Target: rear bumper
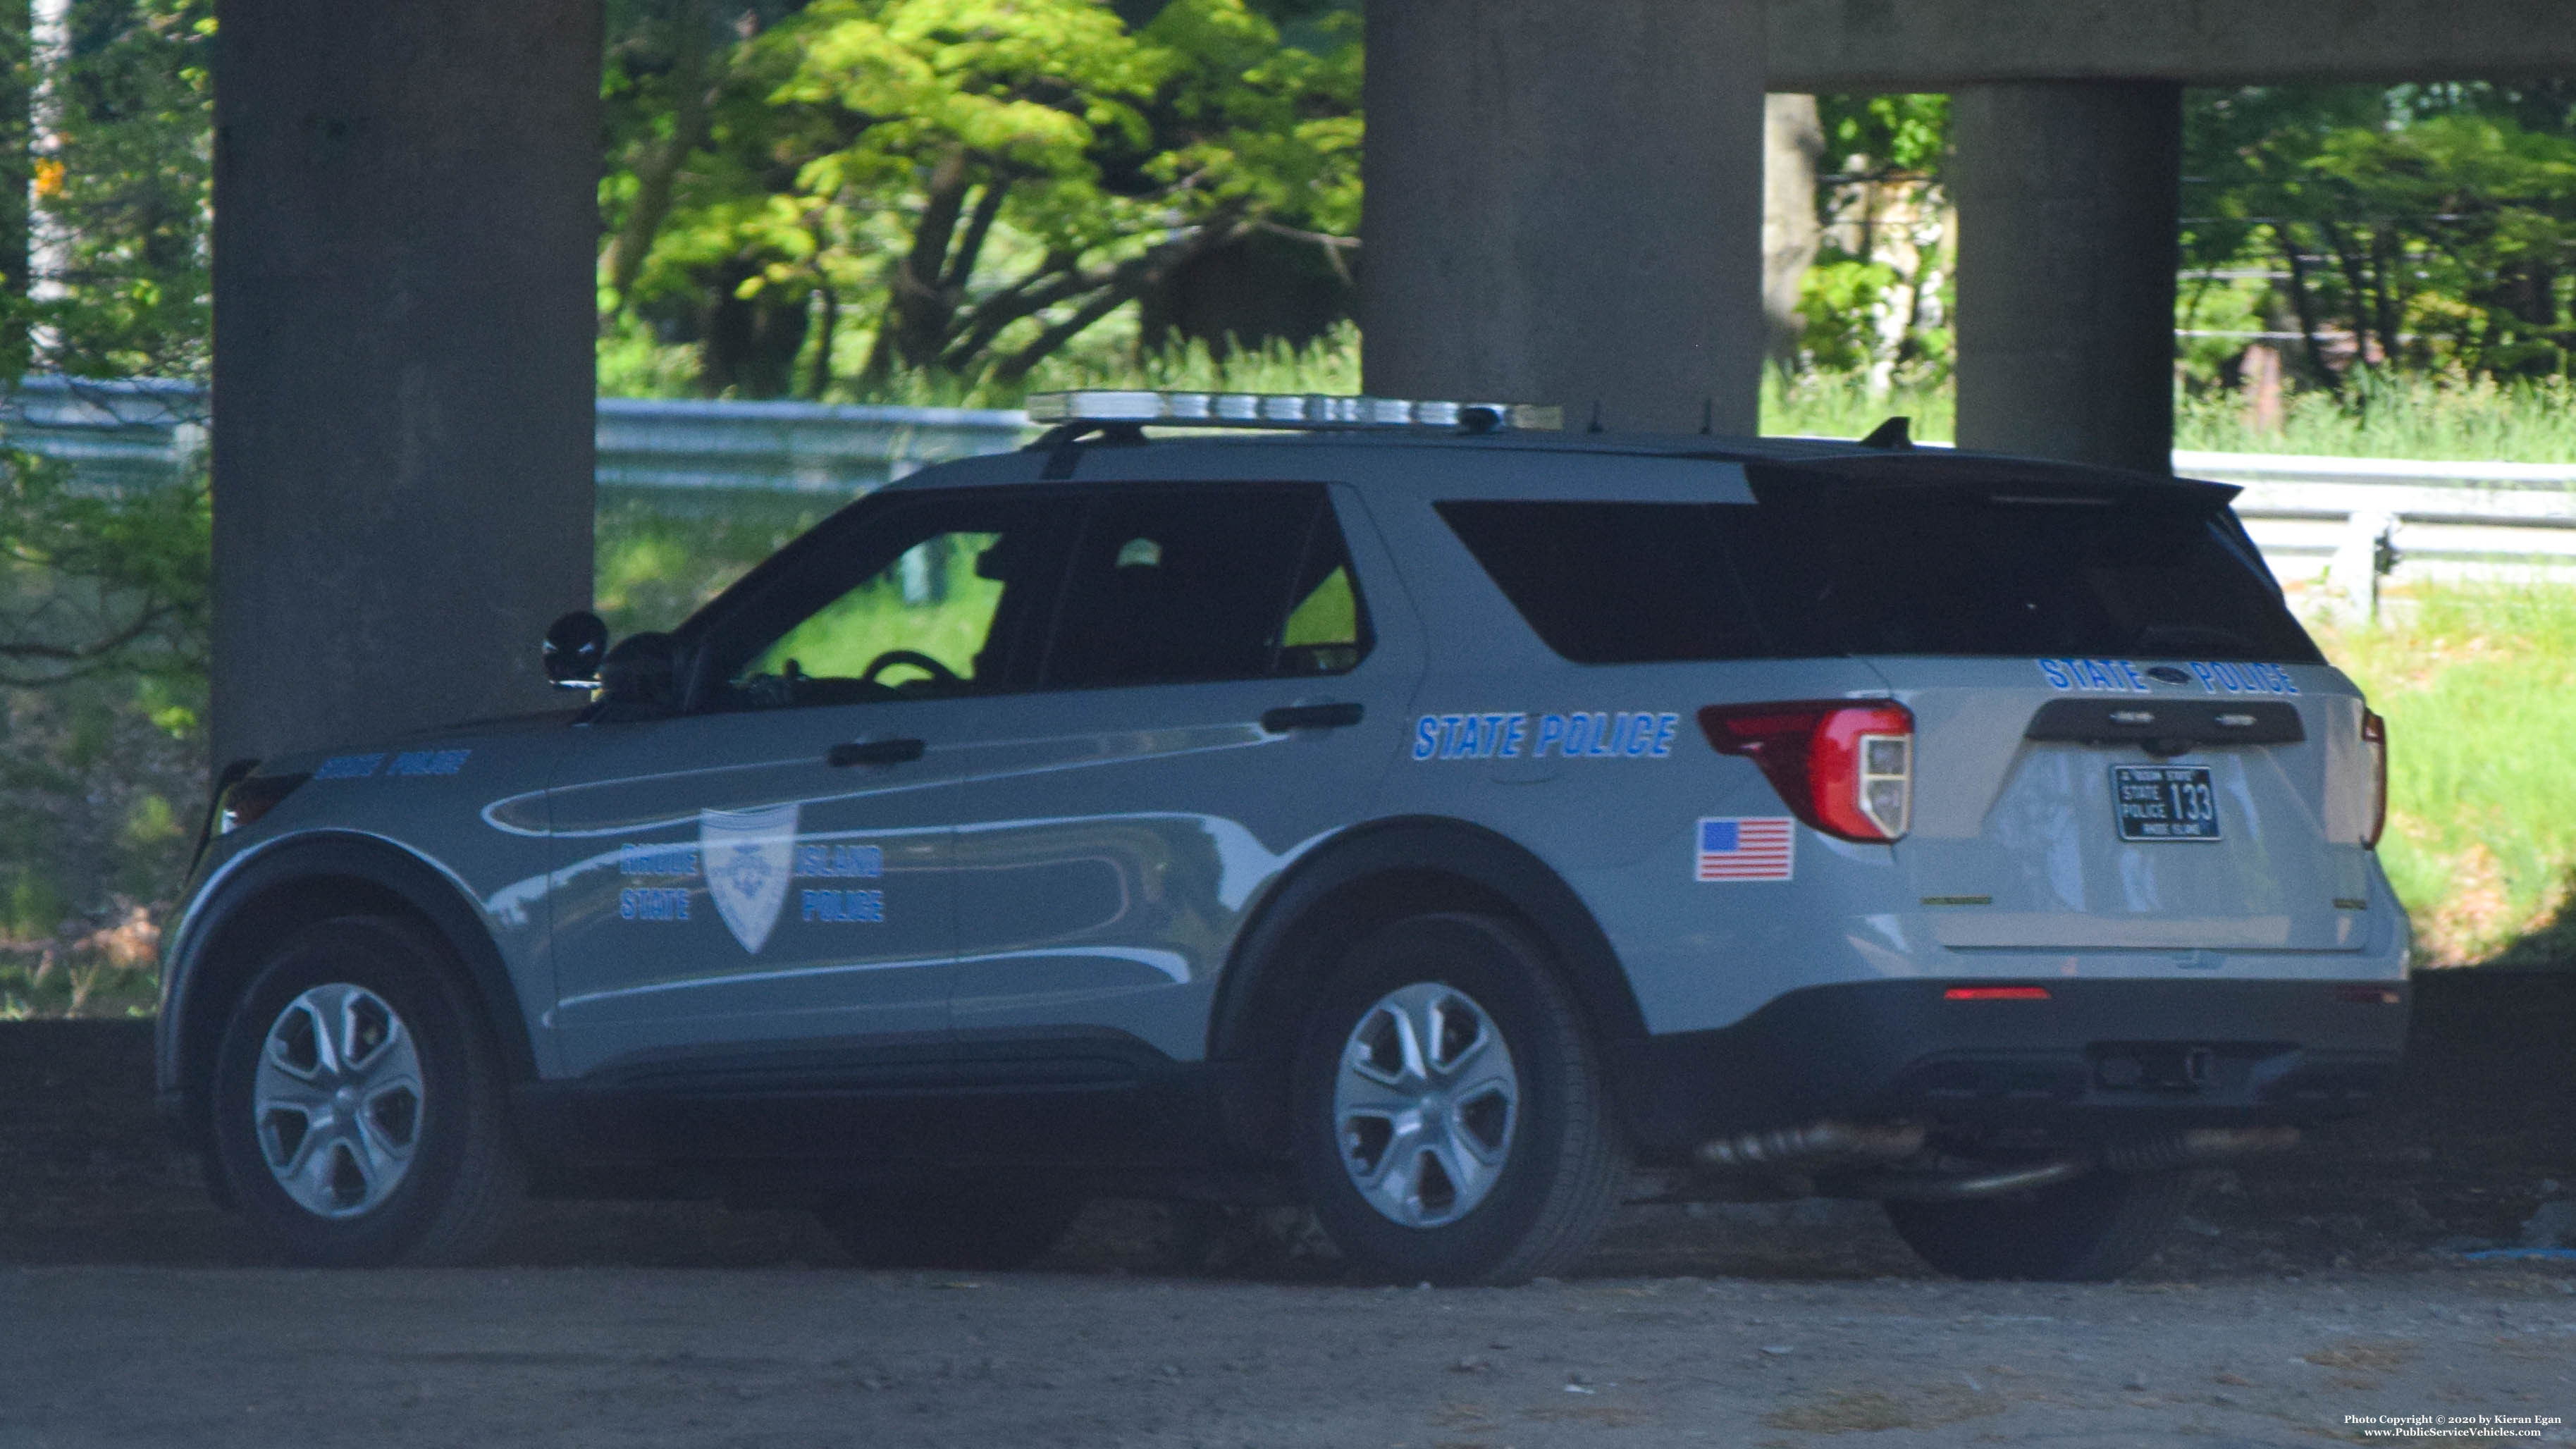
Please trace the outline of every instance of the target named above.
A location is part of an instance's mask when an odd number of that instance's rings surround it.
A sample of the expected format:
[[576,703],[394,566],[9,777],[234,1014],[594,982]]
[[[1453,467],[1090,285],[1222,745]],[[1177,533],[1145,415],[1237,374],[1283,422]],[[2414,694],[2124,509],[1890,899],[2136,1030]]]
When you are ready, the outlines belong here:
[[2360,1114],[2380,1102],[2401,1060],[2411,1002],[2407,983],[2383,981],[2017,981],[2014,986],[2046,985],[2046,1000],[1952,1000],[1944,993],[1975,982],[1951,979],[1851,983],[1794,990],[1728,1028],[1648,1038],[1628,1106],[1638,1147],[1652,1160],[1675,1159],[1716,1136],[1827,1120],[1915,1120],[1971,1132],[2026,1128],[2073,1138],[2126,1136],[2192,1126],[2307,1125]]

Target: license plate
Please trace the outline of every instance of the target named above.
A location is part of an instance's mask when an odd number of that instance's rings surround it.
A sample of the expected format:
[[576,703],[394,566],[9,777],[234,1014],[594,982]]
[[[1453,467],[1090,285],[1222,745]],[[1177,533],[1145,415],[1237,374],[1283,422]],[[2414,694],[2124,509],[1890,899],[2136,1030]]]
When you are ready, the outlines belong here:
[[2176,841],[2214,841],[2221,838],[2210,766],[2112,766],[2115,818],[2120,840],[2133,842]]

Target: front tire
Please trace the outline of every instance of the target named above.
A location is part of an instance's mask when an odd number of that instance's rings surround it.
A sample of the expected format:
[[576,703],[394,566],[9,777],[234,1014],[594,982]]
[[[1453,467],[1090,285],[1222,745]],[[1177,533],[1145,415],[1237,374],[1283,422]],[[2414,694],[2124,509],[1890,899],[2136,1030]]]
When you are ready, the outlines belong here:
[[525,1188],[525,1169],[511,1136],[498,1048],[437,943],[400,920],[343,916],[300,930],[270,956],[232,1012],[218,1046],[213,1089],[214,1152],[234,1198],[255,1229],[292,1262],[321,1267],[466,1263],[482,1255],[505,1228]]
[[1402,919],[1367,936],[1344,957],[1310,1016],[1292,1076],[1293,1146],[1299,1173],[1322,1228],[1363,1271],[1397,1281],[1507,1285],[1563,1270],[1587,1252],[1616,1204],[1627,1170],[1589,1030],[1539,944],[1512,923],[1479,914],[1440,914]]
[[1892,1226],[1916,1253],[1941,1271],[1966,1279],[2108,1282],[2130,1272],[2155,1252],[2189,1205],[2200,1179],[2189,1170],[2131,1174],[2104,1169],[2032,1192],[1965,1201],[1887,1201],[1884,1206]]

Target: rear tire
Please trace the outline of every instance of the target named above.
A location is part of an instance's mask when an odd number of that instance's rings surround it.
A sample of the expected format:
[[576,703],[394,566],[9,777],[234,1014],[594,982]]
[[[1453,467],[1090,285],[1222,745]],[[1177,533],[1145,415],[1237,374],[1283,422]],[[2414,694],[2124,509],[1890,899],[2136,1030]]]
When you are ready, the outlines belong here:
[[508,1121],[505,1079],[496,1044],[439,942],[398,919],[353,916],[326,920],[297,932],[271,955],[234,1008],[218,1046],[213,1087],[213,1143],[218,1164],[235,1202],[254,1228],[291,1261],[317,1267],[463,1264],[481,1256],[508,1226],[527,1179]]
[[1947,1202],[1890,1200],[1883,1205],[1894,1230],[1930,1265],[1965,1279],[2106,1282],[2121,1277],[2152,1256],[2187,1208],[2199,1185],[2199,1175],[2188,1170],[2137,1174],[2099,1170],[2053,1186],[1997,1198]]
[[1069,1184],[995,1173],[944,1175],[908,1187],[873,1189],[843,1196],[815,1210],[817,1220],[862,1267],[1000,1271],[1023,1267],[1055,1245],[1085,1205],[1085,1197]]
[[1367,936],[1344,957],[1309,1017],[1292,1076],[1292,1145],[1306,1193],[1324,1230],[1362,1272],[1400,1282],[1510,1285],[1563,1270],[1587,1253],[1616,1205],[1628,1168],[1590,1032],[1541,946],[1516,925],[1487,915],[1439,914],[1401,919]]

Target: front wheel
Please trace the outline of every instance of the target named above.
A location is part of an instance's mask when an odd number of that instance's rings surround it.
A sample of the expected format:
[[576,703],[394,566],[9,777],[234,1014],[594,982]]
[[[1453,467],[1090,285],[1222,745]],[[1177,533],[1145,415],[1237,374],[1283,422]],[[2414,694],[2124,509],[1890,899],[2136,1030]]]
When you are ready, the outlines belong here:
[[298,1264],[324,1267],[468,1263],[495,1241],[524,1190],[524,1168],[509,1133],[502,1068],[487,1031],[437,945],[401,921],[345,916],[295,933],[259,970],[229,1018],[215,1061],[213,1138],[218,1162],[251,1225]]
[[2001,1197],[1960,1201],[1887,1201],[1884,1206],[1892,1226],[1915,1252],[1936,1268],[1961,1278],[2082,1282],[2110,1282],[2140,1265],[2159,1247],[2188,1206],[2200,1179],[2189,1170],[2131,1174],[2103,1169],[2047,1188]]
[[1295,1156],[1310,1201],[1325,1232],[1363,1269],[1397,1281],[1509,1284],[1561,1270],[1586,1253],[1614,1207],[1626,1168],[1589,1031],[1537,942],[1508,922],[1478,914],[1407,917],[1368,936],[1343,959],[1309,1019],[1292,1078]]

